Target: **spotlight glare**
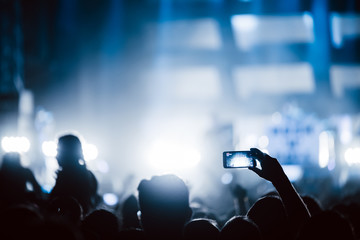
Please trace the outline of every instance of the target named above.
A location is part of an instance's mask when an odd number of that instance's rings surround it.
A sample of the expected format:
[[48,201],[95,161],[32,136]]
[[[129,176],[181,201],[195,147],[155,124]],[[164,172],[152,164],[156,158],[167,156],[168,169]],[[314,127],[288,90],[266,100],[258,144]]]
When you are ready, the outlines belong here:
[[156,142],[153,146],[149,152],[147,156],[148,160],[155,168],[163,170],[172,170],[187,169],[195,167],[201,159],[200,153],[196,150],[192,148],[187,146],[169,143],[163,142]]
[[96,146],[92,144],[84,144],[83,147],[83,152],[85,160],[89,161],[94,160],[98,157],[98,150]]
[[113,193],[105,193],[103,196],[104,203],[108,205],[109,206],[113,206],[117,204],[118,202],[118,197]]
[[15,152],[24,153],[29,151],[30,147],[30,141],[25,137],[3,137],[1,143],[2,147],[5,152]]
[[345,160],[349,166],[356,165],[360,164],[360,148],[349,148],[345,151],[344,158],[345,156]]
[[47,157],[56,157],[57,153],[57,146],[55,142],[53,141],[44,141],[42,144],[42,150],[43,154]]
[[231,183],[233,179],[233,175],[230,173],[225,173],[221,178],[221,182],[225,185],[229,184]]

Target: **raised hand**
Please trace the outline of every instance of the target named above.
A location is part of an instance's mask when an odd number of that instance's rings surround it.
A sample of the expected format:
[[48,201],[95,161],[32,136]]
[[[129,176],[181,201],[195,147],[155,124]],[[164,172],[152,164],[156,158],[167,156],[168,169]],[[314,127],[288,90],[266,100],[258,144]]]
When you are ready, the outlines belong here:
[[283,170],[283,169],[277,159],[272,157],[256,148],[251,148],[250,151],[251,151],[251,155],[260,162],[260,167],[262,168],[253,167],[249,167],[249,169],[253,171],[259,175],[261,177],[273,183],[275,182],[282,181],[286,176]]

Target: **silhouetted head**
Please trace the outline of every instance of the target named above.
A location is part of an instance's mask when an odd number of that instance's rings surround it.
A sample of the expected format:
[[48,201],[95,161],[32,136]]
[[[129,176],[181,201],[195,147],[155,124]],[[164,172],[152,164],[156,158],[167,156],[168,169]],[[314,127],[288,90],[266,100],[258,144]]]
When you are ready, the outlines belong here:
[[185,225],[183,233],[183,239],[186,240],[195,240],[200,239],[211,240],[215,240],[219,239],[219,232],[220,232],[216,222],[213,220],[203,218],[201,219],[196,219],[192,220]]
[[20,154],[16,152],[10,152],[5,154],[4,154],[2,162],[1,168],[3,171],[7,171],[19,168],[20,166],[21,168]]
[[79,159],[84,159],[83,155],[82,146],[80,141],[79,138],[73,135],[69,134],[70,135],[65,135],[59,138],[58,142],[57,151],[57,155],[56,157],[60,166],[62,167],[73,166],[79,165]]
[[150,181],[146,180],[142,180],[138,186],[139,196],[139,204],[141,212],[141,223],[146,234],[152,237],[162,237],[169,236],[173,239],[182,235],[182,231],[185,224],[190,218],[192,212],[189,206],[189,192],[187,187],[181,179],[174,175],[163,175],[161,176],[154,176]]
[[351,226],[349,222],[344,217],[337,213],[333,211],[325,211],[321,213],[310,218],[310,220],[306,223],[301,231],[298,240],[327,239],[334,239],[351,240],[355,239],[353,231]]
[[87,216],[85,218],[82,223],[82,226],[85,230],[93,232],[100,238],[98,239],[111,239],[115,237],[118,233],[119,227],[118,218],[112,213],[106,210],[102,209],[98,210],[96,210]]
[[223,240],[227,240],[240,239],[245,240],[249,239],[254,240],[260,240],[262,239],[260,231],[258,227],[253,221],[246,217],[240,216],[235,216],[228,220],[222,229],[220,235],[220,239]]
[[288,239],[289,229],[286,212],[282,202],[280,198],[273,196],[268,196],[259,199],[250,209],[247,214],[247,215],[259,228],[263,238],[266,239]]
[[123,227],[124,229],[135,228],[140,228],[140,225],[137,213],[139,210],[138,202],[136,197],[134,195],[130,195],[124,202],[123,204],[122,211],[123,223]]
[[73,197],[67,196],[60,196],[62,197],[57,197],[50,201],[49,206],[48,204],[47,210],[49,214],[64,218],[66,220],[73,224],[79,224],[82,218],[83,210],[81,206],[77,200]]

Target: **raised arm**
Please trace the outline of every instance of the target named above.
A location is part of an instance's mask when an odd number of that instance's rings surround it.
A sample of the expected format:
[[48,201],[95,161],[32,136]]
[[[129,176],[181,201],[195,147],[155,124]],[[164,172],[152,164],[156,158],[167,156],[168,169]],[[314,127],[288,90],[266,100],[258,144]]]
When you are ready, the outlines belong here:
[[286,175],[277,159],[272,157],[267,154],[262,152],[259,149],[254,148],[250,149],[252,156],[260,162],[261,168],[254,167],[248,168],[258,174],[261,177],[271,182],[274,186],[278,192],[282,200],[288,215],[292,229],[291,229],[293,233],[297,233],[300,229],[306,220],[310,219],[310,215],[306,207],[306,206]]

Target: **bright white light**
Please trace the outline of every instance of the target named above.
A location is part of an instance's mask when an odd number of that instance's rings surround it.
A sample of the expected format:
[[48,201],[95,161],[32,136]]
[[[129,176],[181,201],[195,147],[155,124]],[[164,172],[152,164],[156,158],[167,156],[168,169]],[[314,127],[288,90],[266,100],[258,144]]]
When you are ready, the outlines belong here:
[[83,144],[83,152],[85,160],[89,161],[94,160],[98,157],[98,150],[96,146],[92,144]]
[[328,166],[329,162],[329,141],[327,132],[323,131],[319,136],[319,164],[320,168],[324,168]]
[[254,15],[245,14],[243,15],[235,15],[231,17],[231,22],[233,26],[237,31],[246,32],[250,32],[255,30],[258,25],[258,20],[256,16]]
[[103,199],[104,203],[108,205],[109,206],[113,206],[117,204],[118,202],[118,198],[115,194],[111,193],[106,193],[103,195]]
[[150,150],[147,156],[149,162],[155,167],[162,170],[175,170],[191,168],[195,167],[199,163],[201,156],[199,152],[192,148],[187,146],[174,144],[166,142],[159,141],[154,144]]
[[303,19],[304,22],[307,27],[307,28],[312,29],[313,29],[313,18],[310,12],[304,12]]
[[43,154],[47,157],[56,157],[57,153],[57,144],[53,141],[44,141],[42,144],[42,150]]
[[267,148],[269,143],[269,138],[266,136],[261,136],[258,141],[259,147],[262,148]]
[[303,175],[303,170],[300,166],[296,165],[283,165],[284,172],[285,172],[291,182],[293,182],[299,180]]
[[226,185],[231,183],[233,179],[233,177],[231,173],[225,173],[221,178],[221,182]]
[[345,151],[344,158],[345,156],[345,160],[349,166],[355,165],[356,164],[360,164],[360,148],[349,148]]
[[21,153],[24,152],[28,152],[30,148],[30,141],[25,137],[3,137],[2,141],[1,142],[2,147],[5,152],[17,152]]

